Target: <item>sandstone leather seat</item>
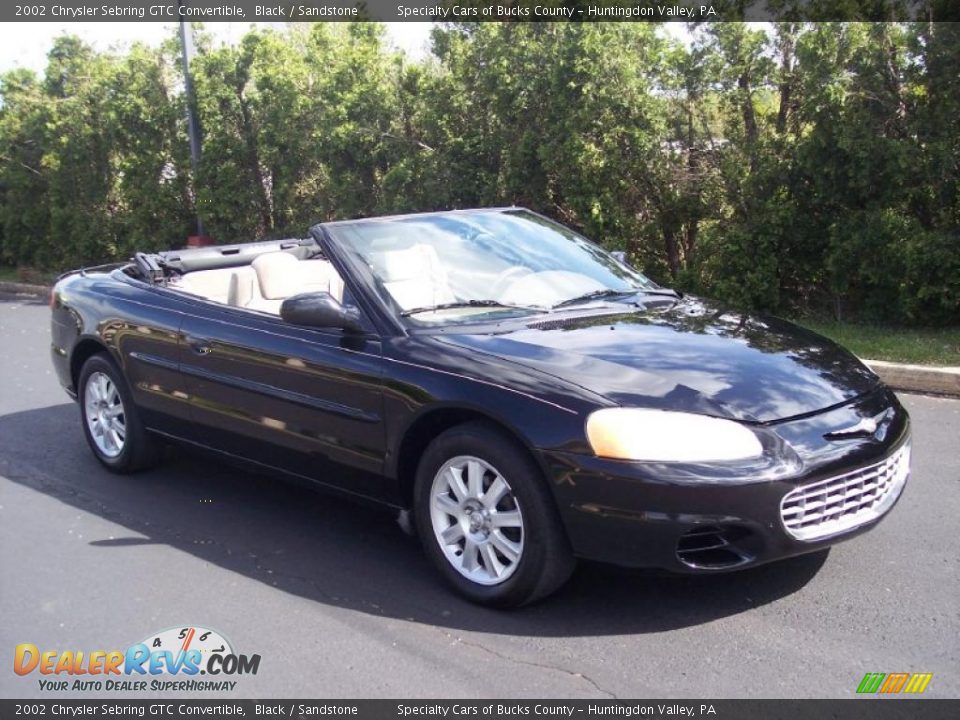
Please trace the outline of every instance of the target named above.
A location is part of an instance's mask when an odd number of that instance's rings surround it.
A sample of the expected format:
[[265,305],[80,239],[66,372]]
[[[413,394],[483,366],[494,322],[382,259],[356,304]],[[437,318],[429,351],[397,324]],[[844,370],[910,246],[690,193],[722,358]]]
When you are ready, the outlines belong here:
[[427,307],[456,301],[456,297],[450,287],[447,274],[432,246],[424,244],[417,244],[408,248],[381,252],[371,254],[371,263],[379,274],[387,290],[398,304],[404,309]]
[[295,294],[302,283],[298,259],[289,253],[273,252],[257,256],[250,265],[256,275],[256,289],[260,291],[252,296],[246,307],[274,314],[279,314],[281,303],[288,297]]
[[330,262],[322,259],[300,260],[288,253],[276,252],[258,256],[249,267],[235,269],[230,279],[227,300],[228,304],[274,314],[279,314],[283,300],[297,294],[309,292],[329,292],[338,302],[342,300],[344,286],[342,280]]
[[232,270],[228,268],[196,271],[188,273],[177,278],[175,282],[171,282],[170,287],[217,302],[227,303],[228,301]]
[[343,299],[344,283],[331,263],[321,258],[302,260],[287,252],[278,251],[258,255],[249,266],[194,271],[181,276],[171,283],[170,287],[216,302],[278,315],[284,298],[301,293],[323,291],[328,292],[339,301]]

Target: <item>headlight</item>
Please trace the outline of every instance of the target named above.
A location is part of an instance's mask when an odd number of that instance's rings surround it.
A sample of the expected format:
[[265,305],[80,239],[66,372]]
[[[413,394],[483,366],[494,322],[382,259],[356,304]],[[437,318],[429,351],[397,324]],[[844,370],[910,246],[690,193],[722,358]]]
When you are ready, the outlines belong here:
[[751,430],[737,422],[688,413],[632,408],[606,408],[593,412],[587,419],[586,432],[590,444],[596,456],[615,459],[678,462],[701,462],[735,460],[753,458],[762,456],[762,446],[758,438]]

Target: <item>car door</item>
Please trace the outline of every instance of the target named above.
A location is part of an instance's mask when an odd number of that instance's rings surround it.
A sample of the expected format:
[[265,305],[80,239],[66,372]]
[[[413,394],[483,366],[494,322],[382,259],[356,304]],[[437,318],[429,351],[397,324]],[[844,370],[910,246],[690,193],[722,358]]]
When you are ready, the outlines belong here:
[[185,316],[181,329],[184,341],[181,366],[190,397],[191,412],[197,433],[196,442],[356,494],[378,498],[384,495],[383,465],[385,444],[382,417],[382,359],[380,338],[373,332],[348,334],[340,330],[298,327],[262,313],[198,301],[198,312]]

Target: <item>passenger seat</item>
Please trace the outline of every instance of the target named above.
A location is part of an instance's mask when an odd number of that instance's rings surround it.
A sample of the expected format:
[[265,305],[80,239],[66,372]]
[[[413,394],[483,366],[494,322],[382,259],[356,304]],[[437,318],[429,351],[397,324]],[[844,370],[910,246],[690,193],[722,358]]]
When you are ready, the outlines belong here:
[[319,258],[300,261],[300,265],[303,283],[299,292],[316,292],[323,291],[328,292],[339,302],[343,301],[344,284],[339,274],[330,261]]
[[296,294],[301,284],[299,261],[295,256],[284,252],[272,252],[257,256],[251,264],[256,278],[256,291],[245,307],[273,314],[279,314],[281,304],[287,297]]
[[323,259],[299,260],[293,255],[283,252],[271,252],[256,257],[250,266],[236,269],[232,274],[227,299],[227,304],[279,315],[281,303],[287,298],[301,293],[314,292],[329,292],[337,301],[342,301],[344,284],[332,264]]
[[371,254],[371,262],[380,275],[385,287],[397,303],[404,309],[427,307],[456,301],[456,297],[450,287],[447,274],[434,248],[428,244],[419,243],[408,248]]

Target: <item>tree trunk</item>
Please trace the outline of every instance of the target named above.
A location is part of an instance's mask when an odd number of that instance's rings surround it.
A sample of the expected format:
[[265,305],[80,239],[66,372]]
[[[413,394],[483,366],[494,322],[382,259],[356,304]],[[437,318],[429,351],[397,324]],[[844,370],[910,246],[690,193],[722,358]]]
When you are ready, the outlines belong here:
[[675,231],[672,225],[668,224],[664,224],[663,229],[663,233],[669,269],[673,280],[678,277],[680,269],[680,253]]
[[690,195],[691,211],[687,220],[683,243],[683,259],[684,265],[688,270],[693,268],[701,209],[701,162],[702,158],[700,150],[695,147],[694,118],[694,102],[699,100],[699,96],[694,97],[688,90],[687,121],[687,178],[688,188],[692,188]]
[[779,85],[780,101],[776,124],[777,135],[782,135],[786,130],[792,100],[794,79],[793,74],[793,57],[796,39],[796,27],[793,23],[783,28],[780,38],[781,62],[781,80]]
[[738,87],[740,90],[742,98],[742,111],[747,143],[751,150],[752,154],[755,154],[755,146],[758,136],[758,128],[755,116],[754,108],[752,102],[752,91],[748,73],[745,72],[738,77]]
[[684,266],[689,269],[694,268],[697,242],[699,231],[699,217],[693,216],[688,222],[686,226],[683,245],[684,247]]

